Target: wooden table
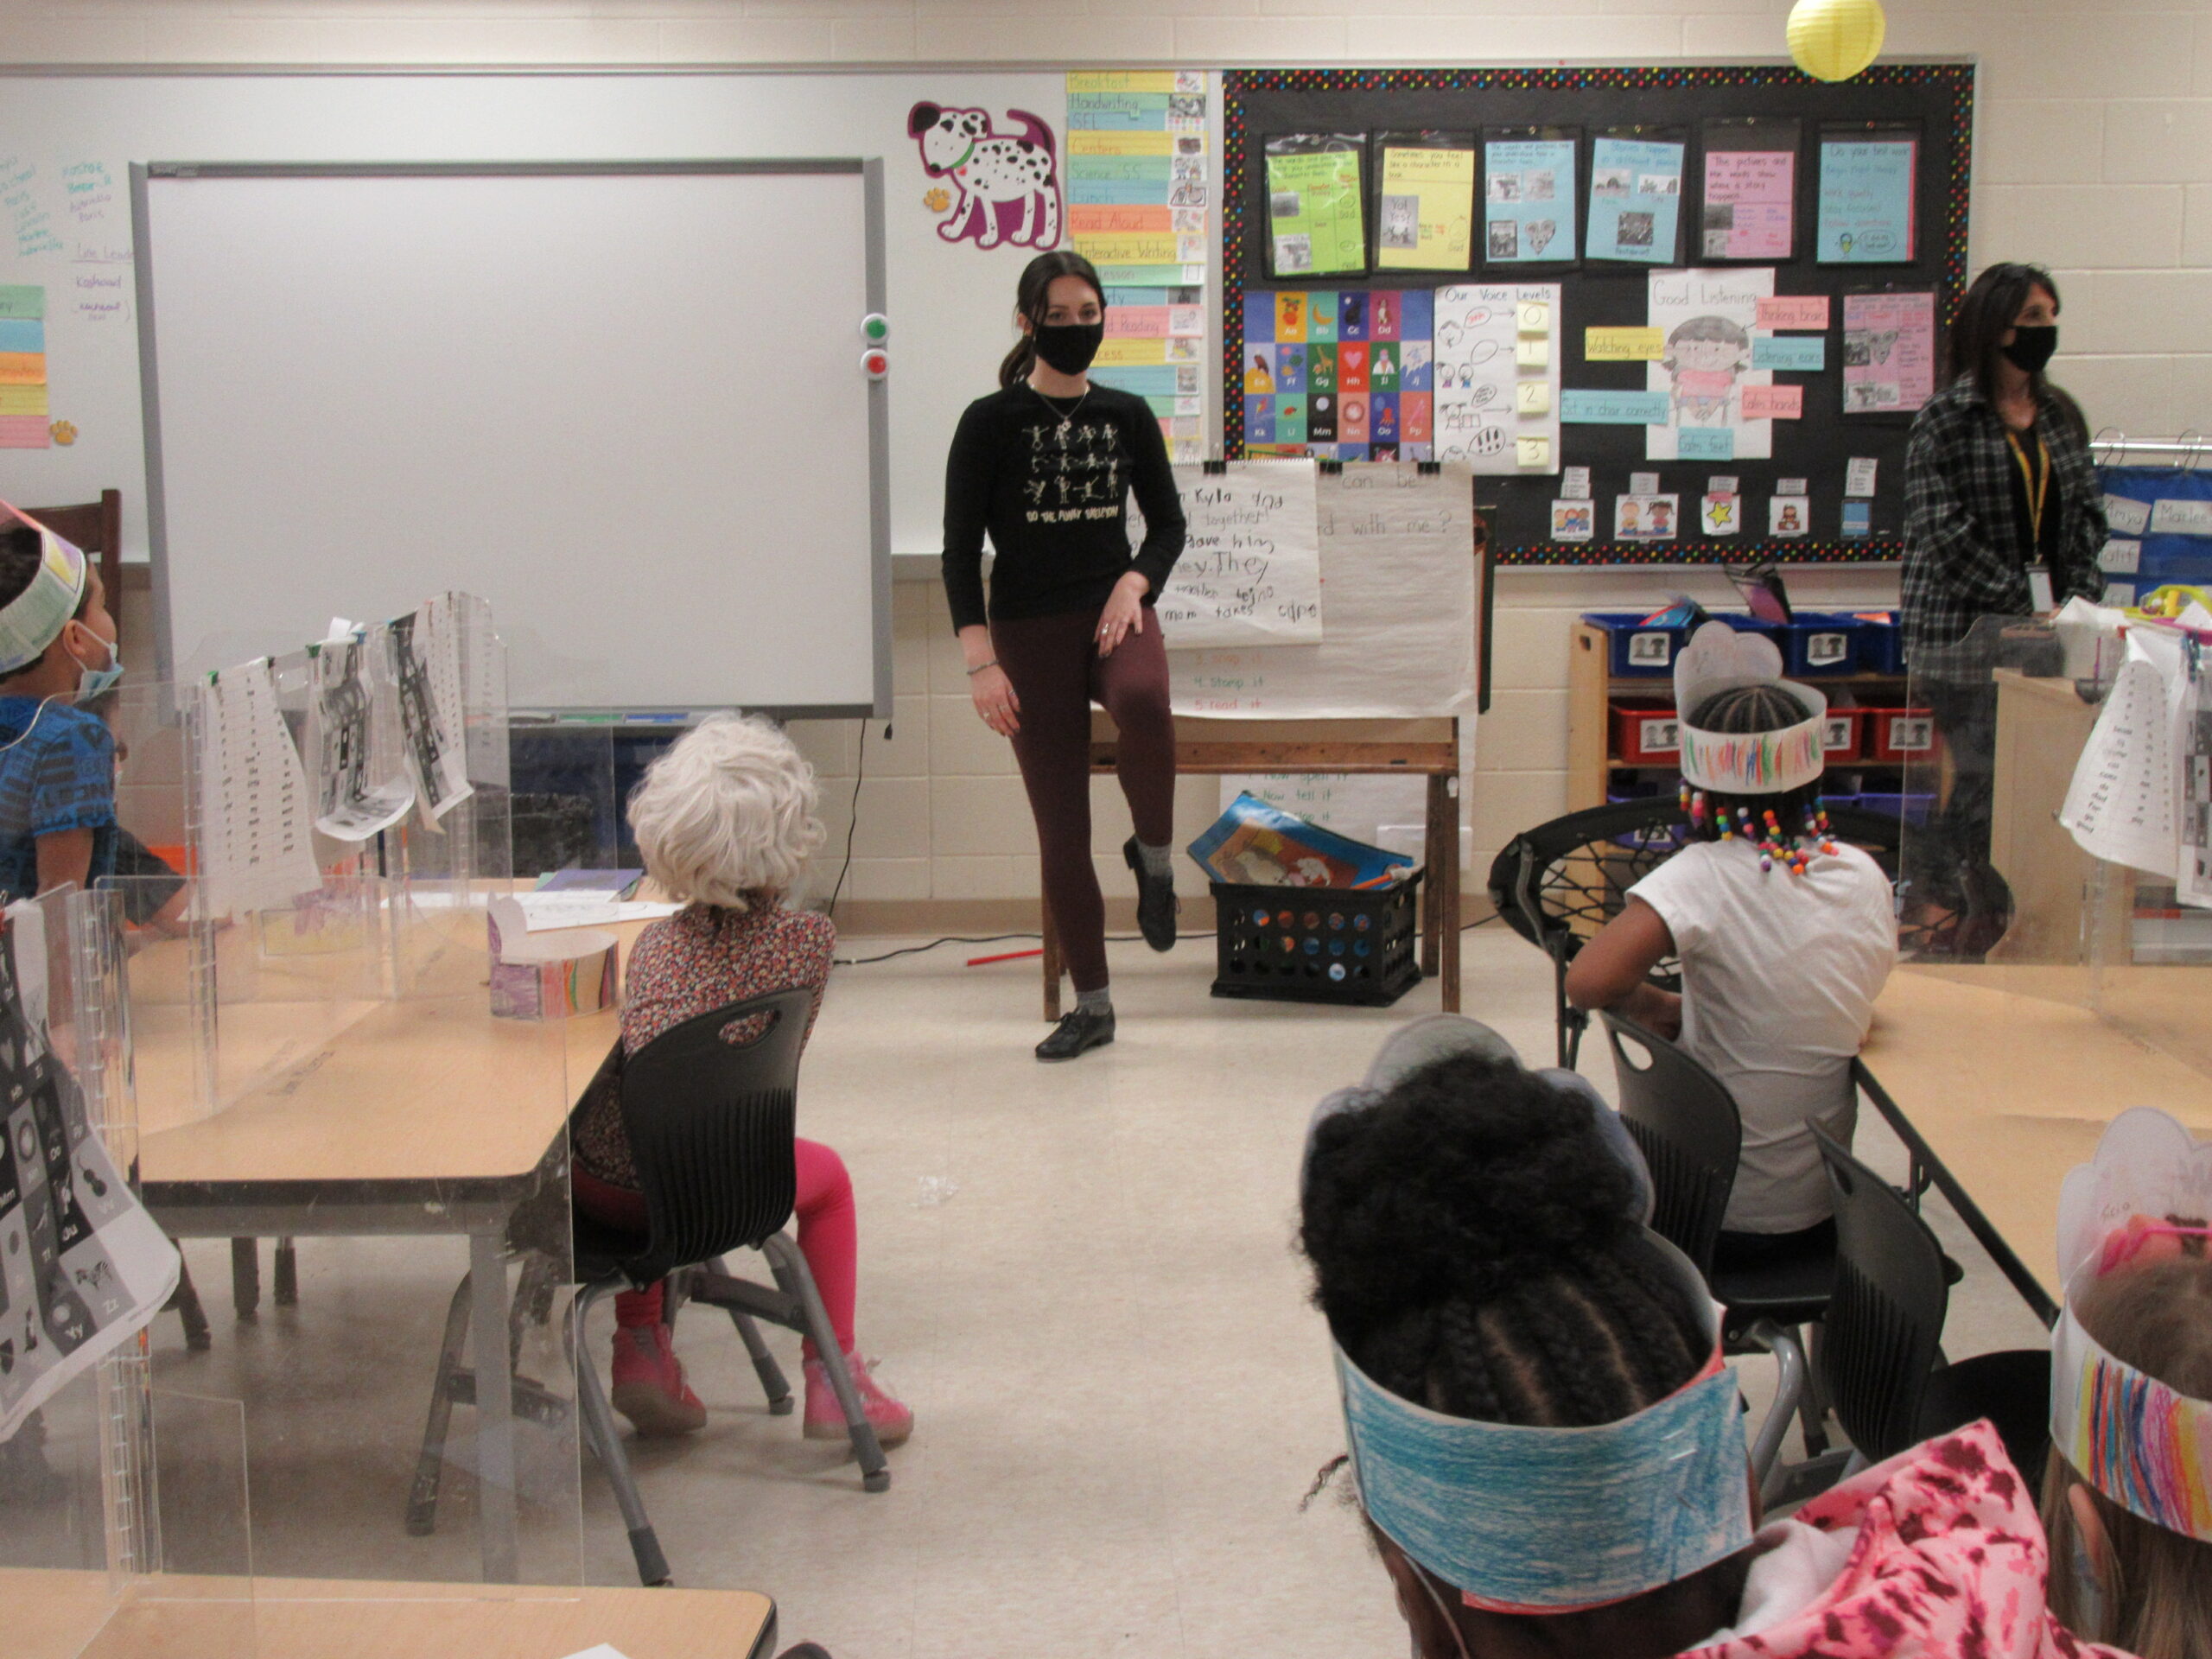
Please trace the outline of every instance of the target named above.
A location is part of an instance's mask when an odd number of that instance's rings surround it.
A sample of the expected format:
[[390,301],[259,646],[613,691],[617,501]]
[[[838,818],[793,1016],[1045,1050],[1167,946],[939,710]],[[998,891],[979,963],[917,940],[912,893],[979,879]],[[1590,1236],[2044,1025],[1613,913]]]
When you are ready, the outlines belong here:
[[2109,1018],[2082,1004],[2034,994],[2086,986],[2080,976],[1999,967],[1906,968],[1895,972],[1877,1005],[1873,1028],[1857,1063],[1859,1084],[1910,1149],[1916,1171],[1930,1176],[2022,1296],[2046,1323],[2055,1319],[2059,1295],[2055,1231],[2059,1187],[2067,1171],[2091,1157],[2106,1123],[2125,1108],[2149,1104],[2169,1111],[2201,1137],[2212,1137],[2212,1077],[2195,1062],[2205,1041],[2194,1029],[2212,1021],[2212,969],[2175,967],[2141,970],[2134,1002],[2115,1002]]
[[[1250,721],[1178,715],[1176,766],[1179,775],[1318,773],[1422,776],[1427,779],[1426,810],[1426,877],[1421,901],[1422,970],[1425,976],[1442,978],[1442,1007],[1457,1012],[1460,997],[1459,741],[1457,718]],[[1063,960],[1050,906],[1040,900],[1043,940],[1043,1010],[1047,1022],[1060,1018]],[[1109,774],[1116,770],[1117,734],[1109,715],[1092,711],[1091,771]]]
[[[141,1103],[139,1168],[147,1209],[174,1237],[461,1235],[468,1239],[472,1352],[479,1384],[482,1548],[486,1581],[512,1581],[518,1570],[505,1230],[514,1207],[537,1188],[539,1164],[580,1091],[619,1033],[614,1010],[546,1025],[493,1019],[486,982],[488,960],[481,912],[457,912],[417,961],[418,994],[395,1001],[306,994],[320,988],[312,964],[276,966],[265,1001],[230,1003],[219,1011],[223,1109],[199,1116],[188,1002],[140,990],[181,975],[190,942],[167,941],[130,962],[135,1048]],[[626,950],[641,923],[613,929]]]
[[107,1575],[92,1572],[0,1571],[0,1605],[6,1605],[10,1659],[223,1659],[243,1651],[267,1659],[556,1659],[605,1642],[632,1659],[763,1659],[775,1649],[778,1612],[772,1599],[752,1592],[593,1587],[511,1589],[418,1583],[264,1579],[251,1580],[157,1576],[131,1581],[120,1602],[111,1599]]

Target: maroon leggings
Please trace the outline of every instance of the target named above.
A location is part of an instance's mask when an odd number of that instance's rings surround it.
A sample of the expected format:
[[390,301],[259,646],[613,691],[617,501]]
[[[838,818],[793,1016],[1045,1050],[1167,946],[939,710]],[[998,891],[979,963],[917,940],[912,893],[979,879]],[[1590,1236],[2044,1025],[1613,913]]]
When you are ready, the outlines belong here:
[[1043,889],[1077,993],[1103,988],[1108,983],[1103,899],[1092,860],[1089,761],[1090,703],[1104,706],[1117,728],[1118,776],[1141,842],[1163,846],[1172,842],[1175,761],[1166,658],[1156,615],[1147,607],[1142,633],[1130,632],[1109,658],[1097,656],[1098,610],[1035,618],[994,620],[989,626],[993,649],[1017,696],[1019,731],[1012,740],[1038,830]]

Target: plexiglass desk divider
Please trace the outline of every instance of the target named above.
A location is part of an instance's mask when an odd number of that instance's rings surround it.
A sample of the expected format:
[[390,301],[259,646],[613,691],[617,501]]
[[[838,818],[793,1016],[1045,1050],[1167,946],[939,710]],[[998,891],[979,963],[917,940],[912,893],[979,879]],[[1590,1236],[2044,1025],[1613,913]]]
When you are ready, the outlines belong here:
[[1974,982],[2083,1007],[2094,1000],[2084,886],[2094,871],[2056,817],[2095,710],[2060,673],[2063,655],[2050,625],[2024,619],[1986,618],[1954,645],[1923,645],[1910,662],[1903,705],[1866,711],[1860,729],[1862,801],[1902,815],[1898,890],[1902,940],[1910,960],[1922,971],[1966,970]]

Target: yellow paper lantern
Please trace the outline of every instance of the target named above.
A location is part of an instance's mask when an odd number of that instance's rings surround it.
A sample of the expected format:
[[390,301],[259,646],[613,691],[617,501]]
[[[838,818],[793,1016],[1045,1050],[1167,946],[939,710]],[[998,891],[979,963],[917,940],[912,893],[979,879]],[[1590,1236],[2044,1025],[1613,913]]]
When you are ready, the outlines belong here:
[[1787,38],[1792,59],[1804,73],[1826,82],[1848,80],[1868,67],[1878,54],[1885,32],[1885,18],[1878,0],[1796,0],[1787,23]]

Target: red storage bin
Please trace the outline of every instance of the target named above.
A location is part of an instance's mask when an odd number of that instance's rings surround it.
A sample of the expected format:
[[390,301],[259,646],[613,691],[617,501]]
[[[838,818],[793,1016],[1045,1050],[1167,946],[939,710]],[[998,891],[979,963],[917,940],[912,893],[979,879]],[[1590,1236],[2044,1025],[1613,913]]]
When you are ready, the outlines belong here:
[[1861,758],[1865,717],[1870,711],[1857,708],[1840,709],[1831,708],[1825,717],[1823,736],[1825,764],[1833,765],[1840,761],[1853,761]]
[[1873,764],[1903,766],[1932,760],[1937,744],[1932,714],[1927,708],[1872,708],[1861,710],[1865,721],[1864,758]]
[[1610,708],[1613,757],[1618,765],[1674,766],[1678,764],[1680,751],[1679,721],[1676,710],[1670,703],[1614,702]]

